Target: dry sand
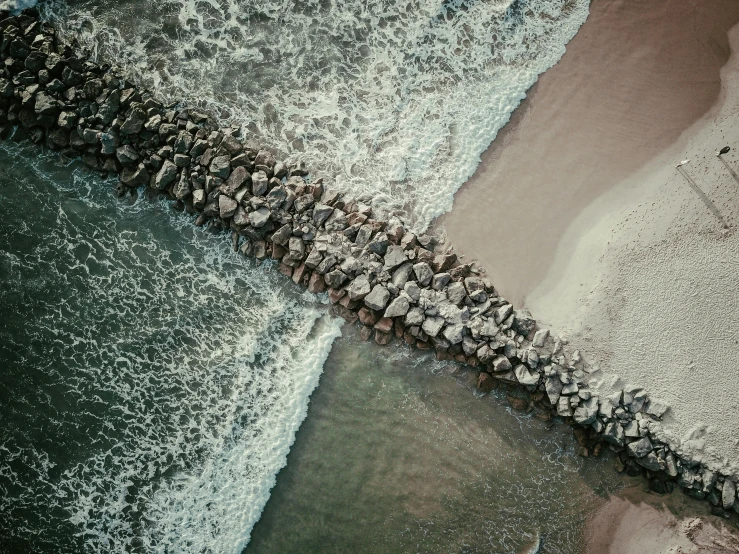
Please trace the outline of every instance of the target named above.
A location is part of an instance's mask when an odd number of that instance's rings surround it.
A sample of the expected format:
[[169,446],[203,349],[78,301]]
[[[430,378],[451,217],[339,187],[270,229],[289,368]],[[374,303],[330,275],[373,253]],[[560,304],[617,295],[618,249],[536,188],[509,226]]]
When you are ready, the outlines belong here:
[[[489,152],[474,179],[459,192],[453,212],[442,221],[458,251],[480,261],[503,296],[530,308],[535,317],[582,350],[587,360],[604,369],[594,375],[604,389],[626,382],[642,386],[652,395],[672,405],[665,419],[666,440],[709,463],[725,466],[739,462],[739,238],[739,183],[712,152],[728,143],[739,148],[739,56],[728,54],[739,51],[739,27],[726,34],[739,19],[739,1],[701,3],[676,0],[596,2],[592,4],[591,15],[559,64],[547,72]],[[685,169],[701,189],[696,192],[674,166],[684,157],[692,159]],[[739,153],[733,150],[724,160],[739,172]],[[496,225],[496,220],[510,220],[513,213],[519,224]]]
[[710,515],[705,504],[693,501],[682,495],[673,495],[662,498],[646,493],[639,486],[629,488],[610,498],[608,502],[589,519],[585,528],[586,544],[585,554],[726,554],[739,552],[739,536],[735,529],[729,528],[717,517]]

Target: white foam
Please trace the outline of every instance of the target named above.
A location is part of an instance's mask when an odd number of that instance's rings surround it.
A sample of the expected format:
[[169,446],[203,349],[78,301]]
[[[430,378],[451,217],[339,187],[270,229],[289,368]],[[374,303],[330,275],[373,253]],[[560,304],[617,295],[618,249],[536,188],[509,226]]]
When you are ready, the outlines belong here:
[[0,10],[7,10],[12,12],[17,13],[25,9],[31,8],[37,5],[37,0],[0,0]]
[[[15,445],[4,440],[0,448],[6,461],[22,456],[33,462],[38,478],[19,496],[8,496],[0,504],[7,512],[45,506],[65,510],[91,552],[207,552],[240,553],[245,547],[294,440],[334,339],[340,334],[340,322],[326,317],[317,300],[285,287],[277,271],[260,269],[229,251],[227,241],[194,228],[188,218],[142,200],[130,207],[115,201],[108,186],[84,170],[69,180],[45,173],[42,165],[33,176],[54,184],[52,193],[17,182],[39,215],[51,213],[53,224],[44,224],[44,241],[29,255],[12,259],[13,271],[37,274],[38,283],[25,281],[23,287],[54,288],[65,293],[45,299],[45,312],[27,331],[46,349],[45,366],[32,369],[61,376],[54,393],[76,407],[63,417],[73,421],[105,418],[102,424],[92,424],[79,460],[65,468],[61,480],[49,475],[48,454],[32,443],[32,451],[18,452]],[[8,157],[24,165],[29,159],[20,148],[3,144]],[[33,408],[54,418],[60,411],[50,398],[50,405]],[[64,430],[66,421],[52,422]]]
[[103,12],[94,9],[96,2],[87,0],[66,8],[53,3],[48,12],[58,14],[61,25],[102,59],[118,61],[132,75],[163,95],[228,113],[225,119],[242,123],[268,145],[296,157],[303,157],[311,167],[336,180],[334,185],[358,195],[366,194],[387,211],[403,210],[419,230],[452,206],[453,194],[475,170],[480,157],[539,76],[562,57],[565,46],[588,16],[588,0],[475,1],[403,0],[388,2],[357,0],[329,3],[248,0],[225,0],[217,3],[192,0],[164,0],[132,18],[127,9],[111,7]]

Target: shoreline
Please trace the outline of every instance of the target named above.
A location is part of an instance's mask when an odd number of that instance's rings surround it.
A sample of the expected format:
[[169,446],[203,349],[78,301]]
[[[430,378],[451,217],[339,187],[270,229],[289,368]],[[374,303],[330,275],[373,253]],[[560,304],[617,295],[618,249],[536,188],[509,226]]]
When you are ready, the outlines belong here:
[[215,232],[230,232],[234,252],[279,264],[279,271],[313,293],[327,293],[333,312],[350,323],[361,322],[360,337],[385,345],[394,337],[420,349],[434,349],[439,360],[454,360],[479,369],[477,387],[484,393],[500,386],[512,391],[527,391],[529,396],[509,395],[511,406],[549,418],[556,416],[575,423],[582,455],[596,455],[608,444],[620,453],[621,471],[647,477],[651,488],[667,493],[679,485],[697,498],[718,497],[728,518],[739,509],[735,483],[730,476],[708,470],[669,449],[657,433],[668,406],[651,400],[643,390],[626,387],[615,396],[600,396],[588,386],[588,375],[595,369],[536,322],[526,310],[517,310],[498,293],[475,265],[461,263],[453,252],[444,250],[433,236],[412,234],[399,219],[375,220],[370,207],[325,188],[320,180],[312,181],[304,164],[279,162],[272,153],[238,137],[231,129],[218,129],[204,112],[163,106],[151,94],[120,78],[112,69],[81,58],[57,37],[52,27],[39,23],[35,12],[3,19],[0,23],[10,56],[6,63],[9,79],[2,79],[2,137],[41,143],[67,157],[80,157],[92,171],[119,175],[118,195],[137,194],[139,190],[171,199],[173,208],[193,214],[196,225],[207,225]]
[[[527,298],[542,282],[557,257],[557,248],[573,220],[591,204],[679,141],[682,133],[712,109],[720,95],[721,83],[719,73],[730,53],[726,32],[739,21],[739,6],[727,0],[707,11],[677,0],[661,0],[657,2],[595,1],[591,4],[590,15],[576,36],[568,43],[564,58],[542,75],[485,153],[475,173],[456,194],[452,211],[439,218],[433,227],[445,229],[448,240],[460,253],[480,261],[505,297],[515,304],[530,308]],[[501,225],[514,212],[522,218],[515,226]]]

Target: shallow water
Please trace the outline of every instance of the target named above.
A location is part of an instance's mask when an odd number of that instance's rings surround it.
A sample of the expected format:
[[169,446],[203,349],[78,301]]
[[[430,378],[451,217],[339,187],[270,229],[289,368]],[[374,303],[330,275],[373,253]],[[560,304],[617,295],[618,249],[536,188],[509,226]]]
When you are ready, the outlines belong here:
[[248,553],[434,552],[497,553],[527,552],[540,540],[540,553],[582,553],[584,519],[604,502],[607,494],[622,486],[622,480],[605,460],[585,460],[574,455],[575,445],[569,429],[511,411],[503,395],[483,397],[474,394],[474,374],[400,347],[381,348],[361,341],[353,331],[335,343],[324,368],[320,386],[313,394],[309,411],[260,521],[255,526]]

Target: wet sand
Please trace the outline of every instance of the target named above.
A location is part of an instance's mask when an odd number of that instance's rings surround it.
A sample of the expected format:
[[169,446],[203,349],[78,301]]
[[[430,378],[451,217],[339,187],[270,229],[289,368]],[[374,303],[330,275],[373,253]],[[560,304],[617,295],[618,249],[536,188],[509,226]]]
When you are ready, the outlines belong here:
[[678,140],[682,133],[717,103],[721,86],[719,72],[731,54],[726,33],[739,19],[739,4],[733,0],[719,0],[708,5],[680,0],[594,0],[589,18],[567,47],[567,53],[557,65],[544,74],[484,156],[476,173],[456,195],[453,210],[439,221],[459,252],[482,263],[501,294],[518,305],[525,305],[528,294],[539,285],[555,260],[558,244],[572,222],[583,209]]
[[680,494],[674,494],[663,497],[644,492],[640,486],[632,486],[611,497],[606,504],[590,517],[586,525],[586,554],[726,554],[739,552],[739,534],[719,518],[711,515],[707,507]]

